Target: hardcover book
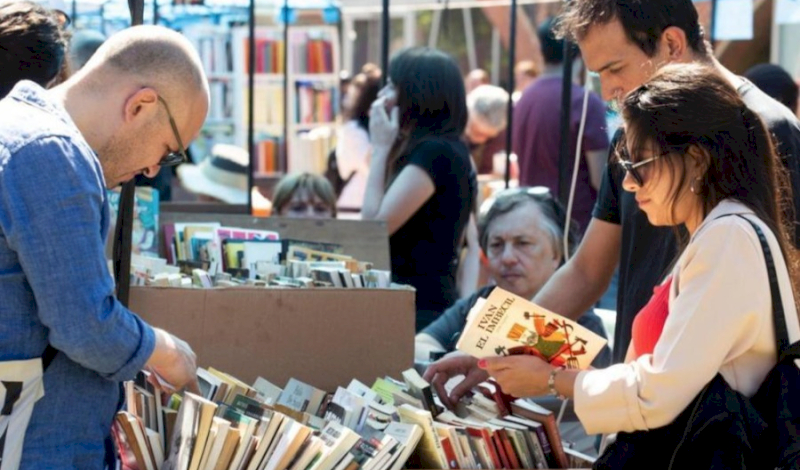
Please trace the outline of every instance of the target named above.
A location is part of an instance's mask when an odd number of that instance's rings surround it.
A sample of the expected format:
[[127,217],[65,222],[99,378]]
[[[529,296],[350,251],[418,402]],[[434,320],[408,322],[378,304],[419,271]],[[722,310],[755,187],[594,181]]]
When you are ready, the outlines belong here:
[[586,369],[608,341],[575,322],[541,307],[525,299],[500,288],[495,288],[485,301],[479,300],[470,312],[466,325],[456,347],[459,350],[476,357],[503,356],[518,354],[535,355],[555,366],[565,366],[572,369]]

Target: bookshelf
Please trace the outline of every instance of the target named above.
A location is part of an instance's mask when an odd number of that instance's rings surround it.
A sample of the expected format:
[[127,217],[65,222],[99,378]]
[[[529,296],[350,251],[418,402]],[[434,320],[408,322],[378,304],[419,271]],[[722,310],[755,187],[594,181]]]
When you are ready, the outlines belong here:
[[193,43],[199,55],[209,82],[210,98],[210,106],[208,116],[201,131],[200,136],[192,145],[193,152],[198,160],[209,154],[212,146],[216,143],[234,143],[236,126],[234,115],[233,98],[236,92],[237,84],[233,68],[231,45],[231,30],[229,26],[210,23],[195,23],[186,26],[183,30],[184,35]]
[[[319,174],[324,172],[328,153],[334,146],[335,129],[339,106],[339,81],[338,74],[340,59],[338,29],[334,26],[290,26],[288,51],[284,44],[284,31],[282,26],[260,26],[256,28],[255,46],[256,50],[254,89],[254,177],[261,178],[282,173],[306,171]],[[235,128],[235,143],[247,147],[248,107],[248,67],[249,39],[247,27],[234,28],[232,33],[233,81],[237,90],[233,100]],[[288,95],[288,121],[287,125],[288,145],[284,144],[284,90]],[[288,53],[288,73],[284,74],[283,54]],[[284,76],[288,77],[288,86],[284,86]]]

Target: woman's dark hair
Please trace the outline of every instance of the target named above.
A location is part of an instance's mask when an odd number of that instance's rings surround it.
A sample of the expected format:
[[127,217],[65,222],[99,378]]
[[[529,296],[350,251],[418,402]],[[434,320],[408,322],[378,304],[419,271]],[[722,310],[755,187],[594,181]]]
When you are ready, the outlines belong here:
[[461,138],[466,126],[468,115],[464,83],[457,63],[451,56],[439,50],[426,47],[413,47],[400,52],[390,61],[388,75],[397,92],[397,104],[399,111],[399,122],[400,134],[389,155],[387,166],[387,188],[402,168],[404,155],[419,143],[431,137],[448,137],[456,139]]
[[[526,204],[535,203],[545,218],[544,222],[551,235],[554,246],[554,252],[559,255],[562,266],[567,258],[563,252],[563,240],[567,217],[565,208],[552,194],[547,187],[539,187],[523,187],[504,190],[498,193],[491,199],[487,201],[488,209],[482,208],[478,221],[479,243],[482,250],[487,253],[489,229],[498,217],[509,213]],[[568,237],[569,254],[573,253],[580,241],[579,228],[577,222],[571,219]]]
[[369,112],[372,104],[376,99],[381,86],[381,80],[382,74],[380,68],[372,64],[367,64],[363,67],[361,72],[351,79],[348,89],[348,93],[357,93],[357,97],[352,106],[344,110],[343,117],[346,121],[356,120],[360,127],[369,132]]
[[[622,111],[625,124],[629,150],[652,149],[654,155],[665,155],[653,164],[667,167],[677,183],[672,189],[671,200],[673,204],[688,185],[694,185],[694,192],[702,199],[704,217],[719,203],[726,198],[736,199],[754,212],[775,234],[793,278],[796,271],[794,249],[789,236],[789,223],[794,220],[792,195],[785,169],[777,155],[770,135],[757,115],[747,108],[733,87],[713,69],[698,64],[666,65],[646,83],[629,94],[624,101]],[[701,167],[707,167],[702,175],[687,175],[686,166],[688,149],[694,145],[707,154],[706,161],[701,163]],[[630,154],[635,162],[642,152],[632,151]]]
[[67,39],[59,24],[57,16],[51,11],[36,3],[25,1],[14,1],[0,6],[0,67],[2,78],[0,82],[0,98],[6,96],[20,80],[31,80],[44,87],[58,74],[65,59]]

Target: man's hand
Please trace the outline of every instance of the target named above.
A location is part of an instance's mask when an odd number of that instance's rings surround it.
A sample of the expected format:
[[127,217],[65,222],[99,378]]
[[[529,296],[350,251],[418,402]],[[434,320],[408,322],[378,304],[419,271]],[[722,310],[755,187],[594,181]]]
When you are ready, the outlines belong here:
[[184,341],[161,329],[154,328],[156,340],[156,344],[153,353],[145,366],[166,381],[178,391],[184,388],[193,393],[199,393],[199,387],[196,374],[196,356],[189,345]]
[[[457,353],[443,358],[429,366],[423,377],[427,381],[433,386],[443,404],[450,409],[454,409],[460,399],[475,386],[487,380],[489,376],[487,372],[477,367],[478,359],[468,355]],[[463,381],[456,385],[448,396],[444,386],[450,378],[464,375]]]

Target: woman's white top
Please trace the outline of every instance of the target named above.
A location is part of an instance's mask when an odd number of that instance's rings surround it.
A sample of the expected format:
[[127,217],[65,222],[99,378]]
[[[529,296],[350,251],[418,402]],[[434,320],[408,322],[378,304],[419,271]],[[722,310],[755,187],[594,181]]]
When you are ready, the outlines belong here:
[[[576,379],[574,405],[576,413],[589,434],[652,429],[666,425],[685,409],[701,390],[719,371],[732,388],[748,396],[753,396],[777,360],[771,295],[765,259],[757,234],[749,223],[736,216],[718,217],[729,214],[742,214],[759,225],[767,238],[775,264],[791,343],[800,339],[800,327],[785,261],[775,236],[768,227],[745,206],[733,200],[725,200],[712,210],[695,232],[672,272],[673,279],[669,299],[669,313],[662,333],[653,352],[627,363],[614,365],[606,369],[581,372]],[[647,245],[636,249],[648,250]]]
[[337,136],[336,155],[337,163],[341,177],[346,179],[351,173],[355,171],[353,178],[344,188],[337,205],[339,208],[360,209],[363,203],[370,163],[371,146],[368,132],[361,127],[356,120],[350,120],[340,127]]

